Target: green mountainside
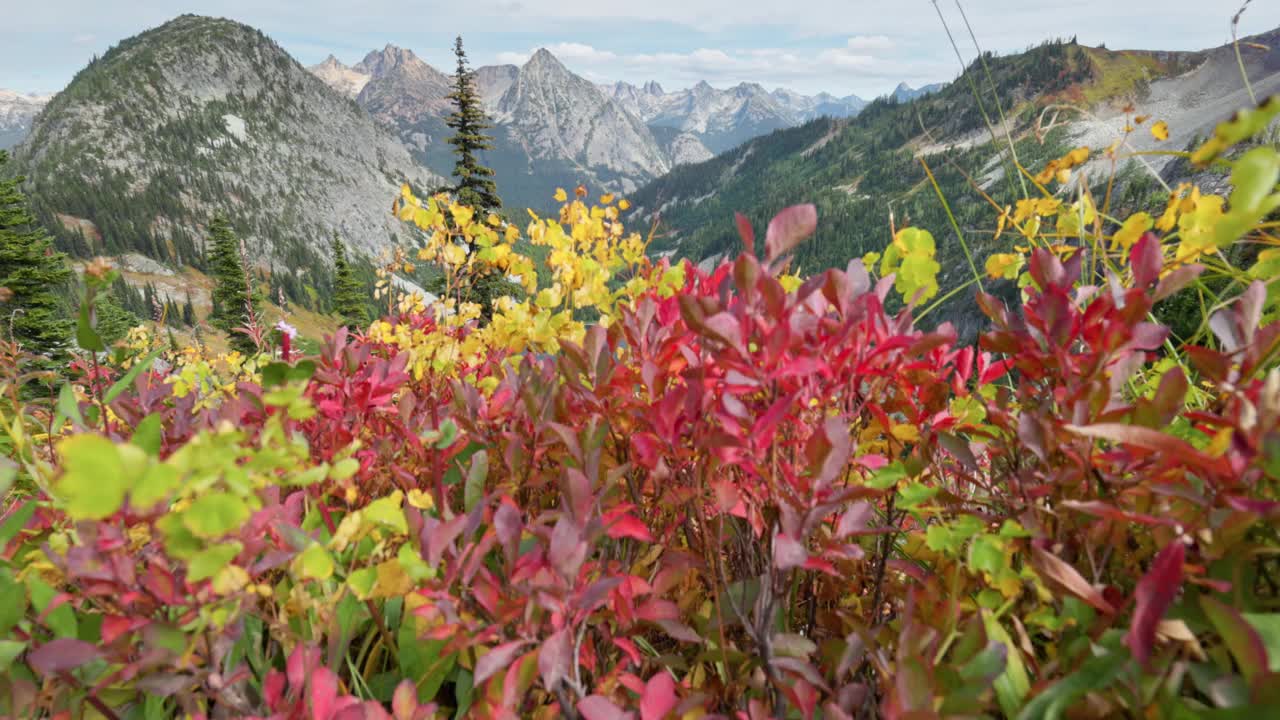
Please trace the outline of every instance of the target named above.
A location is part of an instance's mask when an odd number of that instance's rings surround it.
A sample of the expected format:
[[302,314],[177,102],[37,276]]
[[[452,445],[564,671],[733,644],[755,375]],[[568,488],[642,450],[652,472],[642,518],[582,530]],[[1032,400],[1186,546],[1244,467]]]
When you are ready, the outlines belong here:
[[[735,210],[744,213],[756,227],[763,227],[776,212],[793,203],[816,203],[819,219],[817,234],[798,249],[795,262],[804,274],[846,265],[850,259],[883,250],[892,239],[891,227],[918,226],[930,230],[937,239],[943,293],[974,277],[947,212],[948,206],[981,271],[986,254],[1009,246],[1009,236],[993,243],[998,209],[1037,192],[1010,160],[1010,140],[1021,165],[1033,174],[1077,144],[1092,144],[1096,152],[1110,143],[1124,123],[1123,106],[1149,104],[1177,130],[1167,143],[1158,147],[1145,128],[1131,136],[1131,143],[1178,151],[1248,101],[1234,59],[1221,49],[1196,53],[1116,52],[1082,46],[1073,41],[1048,43],[1010,56],[983,55],[951,83],[936,92],[904,103],[891,97],[875,100],[853,119],[818,119],[800,127],[776,131],[703,163],[679,167],[631,196],[640,216],[658,228],[653,250],[699,261],[738,251],[740,244],[734,222]],[[1156,178],[1131,164],[1120,168],[1112,203],[1118,210],[1165,196]],[[1256,88],[1280,82],[1274,50],[1245,58]],[[959,293],[941,315],[964,327],[975,315],[969,293]],[[1161,157],[1147,163],[1167,176],[1177,175],[1178,164]],[[1090,183],[1105,183],[1110,169],[1091,164]]]

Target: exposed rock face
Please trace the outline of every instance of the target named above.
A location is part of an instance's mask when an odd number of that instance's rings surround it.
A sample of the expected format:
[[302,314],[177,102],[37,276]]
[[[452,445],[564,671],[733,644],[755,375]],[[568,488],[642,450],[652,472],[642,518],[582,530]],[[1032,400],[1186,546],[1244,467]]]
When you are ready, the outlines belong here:
[[447,96],[450,91],[451,78],[424,62],[409,50],[388,45],[381,51],[371,52],[355,68],[358,72],[367,73],[370,79],[357,97],[357,102],[380,120],[391,123],[414,120],[425,115],[446,115],[450,106]]
[[626,191],[649,179],[665,173],[671,166],[670,161],[642,120],[627,112],[592,83],[570,72],[549,52],[544,49],[536,52],[520,70],[518,77],[498,103],[496,117],[512,140],[523,145],[533,160],[568,160],[597,175],[596,180],[607,186],[606,173],[616,176],[619,189]]
[[620,104],[652,126],[674,128],[694,135],[713,152],[722,152],[755,137],[778,129],[795,126],[821,116],[845,117],[857,114],[867,103],[854,95],[840,99],[828,94],[808,96],[781,88],[770,93],[757,83],[745,83],[723,90],[715,88],[704,81],[688,89],[666,94],[656,82],[648,82],[642,88],[621,81],[609,87],[609,92]]
[[83,249],[114,254],[135,251],[169,264],[191,263],[200,257],[206,224],[214,214],[226,214],[242,238],[254,264],[279,264],[301,270],[325,265],[330,237],[336,232],[367,257],[388,246],[394,233],[406,232],[388,210],[401,182],[409,182],[424,192],[442,180],[417,164],[403,145],[359,108],[311,74],[262,33],[230,21],[186,15],[124,41],[86,68],[42,113],[16,158],[37,212],[52,220],[55,213],[91,221],[101,232],[100,246]]
[[331,87],[343,94],[353,98],[357,96],[371,78],[368,74],[344,65],[331,54],[325,60],[316,65],[308,67],[308,70],[318,77]]
[[35,118],[51,98],[51,95],[26,94],[0,89],[0,150],[14,147],[26,136]]
[[496,110],[499,101],[519,76],[520,68],[514,65],[500,65],[496,66],[483,66],[475,70],[475,78],[478,89],[486,108],[491,111]]

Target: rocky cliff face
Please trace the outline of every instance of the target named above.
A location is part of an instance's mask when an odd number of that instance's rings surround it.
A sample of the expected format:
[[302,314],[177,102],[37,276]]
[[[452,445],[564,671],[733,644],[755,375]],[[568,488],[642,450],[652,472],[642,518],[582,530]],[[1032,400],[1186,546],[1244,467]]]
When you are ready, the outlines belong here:
[[26,136],[35,118],[52,96],[51,95],[23,94],[7,90],[0,89],[0,150],[14,147]]
[[356,98],[359,104],[380,120],[391,123],[412,121],[422,116],[447,114],[450,106],[447,96],[450,90],[451,78],[424,62],[411,51],[388,44],[382,51],[371,52],[354,69],[369,76],[369,81]]
[[641,120],[627,112],[592,83],[570,72],[548,51],[539,49],[520,70],[518,77],[498,103],[495,116],[510,139],[523,145],[533,160],[568,161],[580,166],[601,185],[616,184],[620,190],[630,191],[646,180],[665,173],[671,166],[670,160]]
[[16,157],[34,205],[50,227],[56,215],[87,221],[98,231],[79,240],[81,252],[116,254],[133,251],[175,266],[200,261],[206,224],[214,214],[226,214],[245,241],[247,252],[258,264],[287,267],[299,274],[327,263],[327,243],[336,231],[359,253],[371,255],[388,246],[394,233],[406,232],[388,211],[400,183],[409,182],[424,191],[442,181],[416,163],[402,144],[355,105],[302,68],[274,42],[254,29],[225,20],[185,16],[124,41],[80,72],[70,85],[50,102]]
[[854,95],[841,99],[828,94],[809,96],[783,89],[769,93],[757,83],[743,83],[727,89],[718,89],[703,81],[688,89],[667,93],[657,83],[651,82],[639,87],[623,82],[607,87],[610,95],[624,107],[653,127],[670,127],[691,134],[714,153],[723,152],[752,138],[783,128],[792,127],[821,116],[845,117],[857,114],[867,103]]
[[340,93],[352,98],[356,97],[368,82],[370,78],[368,74],[342,64],[331,54],[323,61],[316,65],[308,67],[308,70]]

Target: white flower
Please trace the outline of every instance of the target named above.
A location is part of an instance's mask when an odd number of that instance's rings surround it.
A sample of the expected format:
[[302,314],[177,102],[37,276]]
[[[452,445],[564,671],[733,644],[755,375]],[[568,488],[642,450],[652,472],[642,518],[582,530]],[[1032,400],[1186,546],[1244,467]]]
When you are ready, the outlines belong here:
[[295,338],[298,332],[296,328],[290,325],[285,320],[280,320],[274,327],[274,329],[280,332],[291,340]]

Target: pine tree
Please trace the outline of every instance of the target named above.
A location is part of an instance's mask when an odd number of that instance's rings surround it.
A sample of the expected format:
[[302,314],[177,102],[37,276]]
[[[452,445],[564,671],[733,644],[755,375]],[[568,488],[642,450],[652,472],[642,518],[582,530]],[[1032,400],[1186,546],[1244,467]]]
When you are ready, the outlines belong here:
[[365,305],[365,292],[360,283],[355,277],[346,255],[345,246],[335,233],[332,243],[332,249],[334,261],[334,292],[333,311],[342,320],[343,324],[351,328],[361,327],[368,321]]
[[492,148],[492,140],[484,131],[492,127],[484,112],[475,87],[474,74],[467,66],[467,60],[460,35],[456,40],[454,51],[458,61],[453,90],[448,96],[455,108],[445,123],[455,132],[448,142],[453,146],[456,157],[454,172],[457,182],[454,191],[459,202],[472,207],[481,215],[498,211],[502,205],[493,179],[494,171],[480,163],[476,153]]
[[[211,324],[227,333],[233,348],[245,353],[253,353],[257,350],[250,338],[236,329],[245,325],[250,300],[248,294],[246,275],[242,262],[239,243],[225,218],[218,216],[213,219],[209,228],[209,242],[212,246],[210,253],[210,271],[216,284],[212,293],[215,312],[210,317]],[[254,297],[254,313],[260,314],[258,297]]]
[[[69,349],[72,325],[56,290],[68,282],[72,274],[66,262],[65,254],[55,251],[51,237],[36,225],[19,187],[24,178],[17,177],[0,181],[0,287],[9,290],[4,295],[7,299],[0,304],[0,336],[18,341],[29,351],[45,355],[55,360],[62,360]],[[8,160],[8,154],[0,150],[0,169]]]

